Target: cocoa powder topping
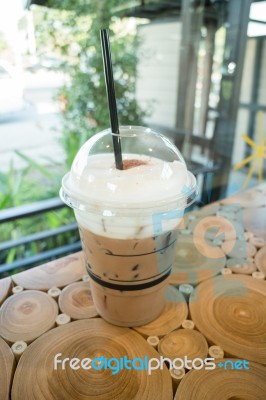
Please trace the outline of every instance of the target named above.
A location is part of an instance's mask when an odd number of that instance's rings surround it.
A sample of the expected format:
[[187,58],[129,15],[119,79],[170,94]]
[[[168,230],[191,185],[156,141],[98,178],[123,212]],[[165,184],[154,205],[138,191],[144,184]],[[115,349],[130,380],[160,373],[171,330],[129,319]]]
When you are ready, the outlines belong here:
[[123,163],[123,168],[124,170],[132,168],[143,165],[147,165],[148,162],[146,161],[139,160],[135,159],[132,159],[128,160],[124,160]]

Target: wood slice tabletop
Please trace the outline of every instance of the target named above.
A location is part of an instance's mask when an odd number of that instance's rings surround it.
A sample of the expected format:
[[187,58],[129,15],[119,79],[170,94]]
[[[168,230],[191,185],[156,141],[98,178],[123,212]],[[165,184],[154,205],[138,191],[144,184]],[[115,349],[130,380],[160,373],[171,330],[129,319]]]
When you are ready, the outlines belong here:
[[210,357],[216,359],[220,359],[224,358],[224,353],[223,349],[219,346],[216,346],[214,345],[209,347],[208,352]]
[[192,318],[198,330],[205,335],[211,344],[215,344],[221,346],[227,354],[234,356],[261,363],[266,365],[266,281],[258,280],[248,276],[239,274],[216,277],[200,284],[190,299],[190,310]]
[[4,340],[0,338],[0,396],[1,400],[9,400],[10,396],[10,392],[12,379],[15,368],[15,359],[13,354],[10,348]]
[[11,296],[4,302],[0,310],[0,336],[8,342],[13,343],[21,340],[28,343],[40,336],[43,333],[55,326],[55,320],[58,313],[58,304],[49,295],[40,291],[32,290],[28,290]]
[[233,360],[224,359],[215,361],[216,366],[221,363],[226,366],[225,370],[223,366],[210,370],[203,369],[199,370],[192,370],[186,374],[179,385],[175,396],[175,400],[259,400],[266,400],[266,368],[253,362],[249,363],[249,370],[244,369],[240,370],[230,368],[230,361],[233,362],[237,360]]
[[255,246],[254,246],[249,242],[244,241],[246,240],[237,240],[239,241],[233,240],[227,240],[229,241],[224,241],[221,247],[225,254],[226,254],[232,258],[243,258],[254,257],[257,251]]
[[258,251],[255,257],[255,263],[258,269],[265,275],[266,275],[266,246],[265,246],[258,250]]
[[206,359],[208,352],[208,346],[207,342],[205,338],[201,333],[194,330],[188,329],[180,329],[170,333],[163,338],[160,342],[158,346],[158,352],[165,357],[172,359],[179,358],[185,359],[184,358],[186,355],[189,360],[196,358]]
[[226,266],[233,272],[237,274],[243,274],[252,275],[253,272],[255,272],[257,268],[253,259],[230,258],[229,258],[226,263]]
[[7,297],[11,290],[12,281],[10,277],[6,277],[8,278],[1,279],[0,282],[0,306],[3,302]]
[[59,307],[62,312],[70,316],[73,320],[79,319],[83,319],[95,317],[99,314],[98,313],[94,305],[92,298],[90,287],[88,282],[77,282],[69,285],[64,288],[59,297]]
[[172,268],[172,272],[170,276],[170,284],[175,285],[185,283],[189,283],[193,285],[197,284],[200,282],[218,274],[224,267],[226,263],[226,259],[223,253],[219,258],[210,258],[205,255],[195,247],[193,236],[183,236],[179,235],[177,243],[175,260]]
[[[89,290],[89,282],[82,252],[77,253],[15,275],[0,281],[0,350],[8,355],[0,356],[0,399],[9,399],[8,391],[12,382],[12,370],[14,366],[14,357],[10,349],[11,344],[17,350],[19,344],[24,343],[23,352],[15,352],[18,363],[13,380],[11,400],[96,399],[122,399],[168,400],[173,399],[170,371],[166,369],[153,371],[151,375],[144,371],[130,371],[126,369],[113,376],[111,368],[102,371],[90,370],[53,370],[53,357],[58,353],[62,353],[63,357],[122,357],[126,355],[130,358],[147,356],[158,358],[157,346],[165,352],[176,349],[173,353],[199,354],[197,344],[203,349],[202,358],[208,352],[213,355],[213,349],[219,349],[219,356],[236,357],[251,361],[252,368],[248,371],[230,371],[220,368],[188,372],[177,370],[173,383],[174,390],[179,385],[176,396],[177,400],[222,400],[265,399],[265,367],[261,364],[266,364],[266,267],[265,263],[266,217],[266,184],[229,199],[210,205],[185,216],[178,243],[176,261],[170,282],[179,286],[179,290],[171,285],[165,293],[165,307],[160,316],[149,324],[132,329],[116,327],[107,323],[100,317],[95,318]],[[191,287],[189,310],[185,300],[183,286]],[[233,247],[235,239],[243,241],[241,253]],[[13,296],[11,291],[12,279],[15,285]],[[188,321],[191,329],[183,329]],[[156,337],[156,343],[151,342],[151,337]],[[59,311],[57,301],[63,314],[58,315]],[[4,367],[8,373],[2,373]]]
[[18,274],[12,276],[13,281],[18,285],[19,285],[26,289],[36,289],[46,291],[55,286],[60,288],[73,282],[81,279],[86,273],[86,269],[85,264],[84,257],[82,252],[78,252],[70,256],[64,257],[58,260],[52,261],[39,267],[34,268]]
[[81,368],[73,371],[68,365],[64,371],[60,368],[54,371],[54,356],[59,353],[61,359],[66,357],[83,359],[88,358],[93,359],[102,356],[108,358],[115,357],[119,359],[125,356],[132,360],[146,355],[150,358],[159,358],[158,353],[139,335],[131,329],[116,327],[99,318],[94,318],[87,320],[79,320],[57,328],[43,335],[27,348],[21,358],[15,374],[12,390],[12,400],[28,399],[26,400],[89,399],[110,400],[114,399],[125,400],[162,400],[162,392],[164,400],[169,400],[173,399],[171,377],[167,368],[154,370],[150,376],[146,370],[132,370],[124,369],[114,375],[115,370],[102,368],[98,370],[92,369],[85,370]]
[[[247,231],[251,231],[254,235],[263,239],[266,240],[266,207],[260,207],[258,208],[254,206],[249,208],[244,209],[243,214],[243,220],[244,226]],[[265,198],[264,201],[266,201]]]
[[184,368],[179,368],[181,369],[171,369],[170,372],[172,380],[174,393],[175,393],[177,388],[179,385],[181,381],[185,375],[186,372]]
[[[193,233],[195,237],[202,238],[206,238],[206,234],[208,235],[209,232],[213,234],[213,237],[215,237],[222,233],[224,234],[224,240],[228,240],[235,239],[236,237],[235,223],[230,222],[230,218],[226,218],[225,216],[210,215],[200,219],[199,221],[196,221],[193,227]],[[210,251],[205,256],[212,256],[211,252],[209,248],[206,249]]]
[[266,246],[266,240],[262,238],[254,236],[252,237],[251,237],[249,241],[250,241],[250,243],[258,249],[262,248],[262,247]]
[[220,204],[238,204],[242,206],[244,208],[261,207],[265,207],[265,196],[263,191],[258,191],[253,189],[245,191],[242,191],[235,195],[222,200]]
[[156,336],[161,337],[180,327],[183,321],[187,319],[188,311],[188,307],[184,297],[175,287],[169,286],[165,292],[166,302],[163,311],[158,318],[148,324],[136,327],[133,329],[135,330],[146,338],[149,336]]
[[244,192],[241,192],[236,195],[232,196],[221,201],[221,204],[226,205],[238,204],[243,208],[240,210],[238,219],[243,222],[244,226],[247,231],[251,231],[254,235],[258,237],[266,240],[266,199],[265,184],[257,187]]

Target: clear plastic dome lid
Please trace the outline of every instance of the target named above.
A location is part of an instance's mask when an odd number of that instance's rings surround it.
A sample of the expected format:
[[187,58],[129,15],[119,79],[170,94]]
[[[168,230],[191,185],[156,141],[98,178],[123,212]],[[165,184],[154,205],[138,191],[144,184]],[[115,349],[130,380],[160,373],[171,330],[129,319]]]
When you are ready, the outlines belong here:
[[185,208],[193,202],[197,194],[196,178],[187,169],[186,164],[180,152],[169,139],[149,128],[130,126],[121,126],[120,131],[123,165],[123,170],[116,169],[113,147],[113,135],[109,129],[96,134],[83,145],[74,159],[70,172],[64,176],[60,193],[62,200],[72,208],[83,210],[89,207],[100,208],[107,205],[117,208],[130,208],[134,209],[152,207],[169,204],[173,207]]

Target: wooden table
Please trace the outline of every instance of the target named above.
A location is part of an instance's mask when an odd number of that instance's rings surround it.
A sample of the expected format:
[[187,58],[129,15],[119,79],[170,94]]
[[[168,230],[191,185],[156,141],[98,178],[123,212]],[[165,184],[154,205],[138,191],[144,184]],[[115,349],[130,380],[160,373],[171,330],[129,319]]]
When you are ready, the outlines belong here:
[[[163,312],[154,322],[134,329],[116,327],[105,322],[97,313],[92,301],[88,279],[82,253],[77,253],[4,279],[0,281],[0,400],[98,399],[183,400],[266,399],[266,183],[248,191],[205,207],[186,216],[179,236],[175,264],[165,296],[165,307]],[[111,369],[91,370],[54,369],[54,356],[60,352],[62,358],[111,357],[132,359],[146,356],[159,360],[160,355],[171,359],[188,357],[189,359],[215,357],[216,368],[212,370],[181,368],[171,372],[166,365],[150,374],[145,370],[123,370],[114,375]],[[230,368],[234,359],[246,360],[250,369],[240,368]]]

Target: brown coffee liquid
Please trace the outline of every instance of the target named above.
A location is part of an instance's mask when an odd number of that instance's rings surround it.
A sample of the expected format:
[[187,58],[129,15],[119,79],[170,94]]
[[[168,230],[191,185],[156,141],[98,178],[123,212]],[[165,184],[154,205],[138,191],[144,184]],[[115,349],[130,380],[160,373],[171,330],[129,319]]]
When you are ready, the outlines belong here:
[[157,236],[138,239],[116,239],[98,235],[93,233],[87,229],[80,227],[80,234],[87,262],[88,272],[93,274],[98,278],[109,283],[113,283],[117,285],[123,285],[136,284],[144,281],[157,279],[163,274],[167,273],[170,269],[173,261],[176,244],[177,230],[167,232]]

